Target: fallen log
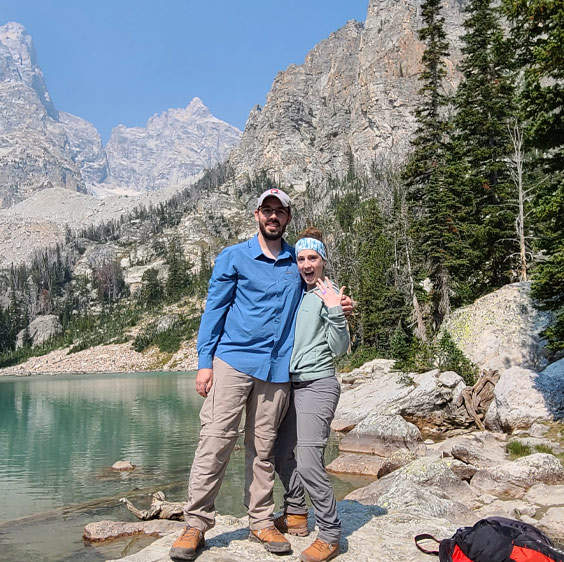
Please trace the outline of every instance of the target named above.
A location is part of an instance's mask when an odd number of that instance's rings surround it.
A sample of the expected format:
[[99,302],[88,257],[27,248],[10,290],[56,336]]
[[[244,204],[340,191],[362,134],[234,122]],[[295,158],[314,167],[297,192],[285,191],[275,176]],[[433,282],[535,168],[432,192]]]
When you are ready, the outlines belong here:
[[183,510],[184,504],[179,502],[170,502],[165,500],[165,494],[161,491],[156,491],[152,496],[152,500],[150,508],[146,510],[141,510],[135,507],[128,499],[123,497],[119,501],[125,505],[127,509],[139,519],[145,521],[157,519],[183,520]]

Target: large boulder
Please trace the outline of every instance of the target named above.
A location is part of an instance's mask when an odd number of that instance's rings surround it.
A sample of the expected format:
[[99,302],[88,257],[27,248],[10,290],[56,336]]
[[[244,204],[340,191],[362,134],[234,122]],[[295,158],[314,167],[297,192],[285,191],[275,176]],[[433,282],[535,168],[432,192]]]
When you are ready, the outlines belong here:
[[[60,321],[56,315],[44,315],[36,317],[29,325],[28,332],[32,343],[32,347],[36,347],[44,343],[55,335],[61,332],[62,328]],[[24,345],[25,331],[24,329],[17,334],[16,348],[20,348]]]
[[537,453],[493,467],[489,467],[478,471],[473,477],[470,483],[472,487],[482,494],[491,494],[499,497],[508,496],[515,498],[522,498],[533,485],[541,483],[548,484],[564,484],[564,469],[558,458],[552,455],[543,453]]
[[510,433],[516,429],[528,428],[536,422],[552,420],[553,416],[548,406],[539,380],[539,376],[536,372],[516,366],[502,372],[494,391],[494,399],[485,417],[485,424],[489,429],[500,430]]
[[524,499],[530,503],[538,505],[542,507],[547,507],[559,505],[560,506],[564,506],[564,485],[550,485],[539,483],[541,484],[536,484],[530,488],[524,497]]
[[507,436],[501,433],[493,433],[486,431],[476,431],[469,434],[450,437],[441,442],[428,447],[428,449],[431,455],[435,454],[444,458],[452,457],[464,463],[480,468],[484,468],[501,464],[507,460],[508,456],[506,452]]
[[543,395],[546,405],[550,412],[553,418],[558,420],[564,418],[564,357],[546,367],[543,371],[540,372],[537,380],[538,384],[538,388]]
[[463,379],[454,372],[441,372],[436,369],[425,373],[414,373],[406,377],[400,373],[389,371],[379,378],[343,392],[332,425],[333,430],[351,429],[369,415],[400,415],[408,419],[419,427],[437,427],[450,416],[454,403],[465,386]]
[[386,457],[395,451],[402,448],[408,449],[424,456],[426,449],[419,430],[415,425],[408,422],[398,415],[388,415],[370,414],[365,418],[350,432],[340,441],[339,450],[348,452],[370,454]]
[[546,367],[550,355],[545,346],[545,341],[540,334],[550,324],[552,316],[549,312],[537,310],[534,305],[530,295],[530,283],[522,282],[508,285],[475,301],[472,305],[454,311],[444,326],[460,349],[480,368],[504,370],[514,366],[537,370]]
[[101,542],[129,536],[140,535],[145,535],[162,537],[173,532],[180,533],[184,526],[183,522],[168,520],[157,519],[157,520],[129,522],[121,522],[104,520],[87,524],[84,529],[83,538],[90,542]]
[[395,360],[377,358],[364,364],[360,367],[349,372],[340,374],[340,379],[343,384],[358,384],[371,381],[371,380],[378,379],[387,374],[394,371]]
[[445,462],[439,459],[421,458],[389,474],[367,486],[351,492],[345,499],[355,500],[363,504],[374,504],[390,511],[399,511],[437,517],[443,517],[461,524],[469,524],[474,522],[476,518],[464,504],[474,499],[476,495],[467,483],[456,477]]

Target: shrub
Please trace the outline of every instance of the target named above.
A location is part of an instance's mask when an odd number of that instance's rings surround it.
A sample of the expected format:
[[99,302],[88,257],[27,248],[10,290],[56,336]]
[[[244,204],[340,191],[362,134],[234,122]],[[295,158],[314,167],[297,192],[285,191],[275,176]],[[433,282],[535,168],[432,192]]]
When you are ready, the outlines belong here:
[[146,327],[145,330],[138,334],[133,343],[133,349],[138,352],[141,352],[153,345],[157,346],[162,353],[174,353],[178,351],[183,341],[190,339],[194,334],[199,325],[199,318],[181,316],[178,322],[166,330],[158,332],[157,323],[153,322]]

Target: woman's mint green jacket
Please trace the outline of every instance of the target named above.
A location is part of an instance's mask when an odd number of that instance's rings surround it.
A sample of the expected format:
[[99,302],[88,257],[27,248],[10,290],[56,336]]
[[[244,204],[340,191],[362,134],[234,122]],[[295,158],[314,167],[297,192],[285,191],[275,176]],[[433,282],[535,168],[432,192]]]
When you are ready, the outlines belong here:
[[294,345],[290,363],[290,374],[292,382],[299,382],[318,379],[334,375],[333,357],[343,355],[349,347],[350,338],[346,319],[340,305],[328,309],[320,298],[316,295],[313,289],[305,293],[300,305],[296,321]]

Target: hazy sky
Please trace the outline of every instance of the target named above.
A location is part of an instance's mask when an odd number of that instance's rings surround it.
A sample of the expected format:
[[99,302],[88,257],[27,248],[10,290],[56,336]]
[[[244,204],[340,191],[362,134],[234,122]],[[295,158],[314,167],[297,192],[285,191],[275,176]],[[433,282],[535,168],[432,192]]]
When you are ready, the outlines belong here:
[[37,0],[1,0],[0,5],[0,25],[12,20],[23,24],[33,39],[38,61],[56,107],[89,120],[97,127],[106,143],[113,127],[120,123],[129,126],[144,126],[149,116],[174,107],[184,107],[197,95],[217,117],[243,129],[250,110],[257,104],[263,105],[276,73],[293,63],[302,64],[308,51],[320,41],[352,19],[364,22],[369,0]]

